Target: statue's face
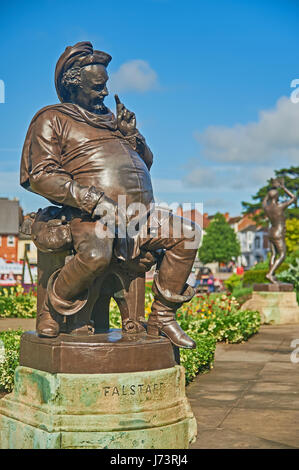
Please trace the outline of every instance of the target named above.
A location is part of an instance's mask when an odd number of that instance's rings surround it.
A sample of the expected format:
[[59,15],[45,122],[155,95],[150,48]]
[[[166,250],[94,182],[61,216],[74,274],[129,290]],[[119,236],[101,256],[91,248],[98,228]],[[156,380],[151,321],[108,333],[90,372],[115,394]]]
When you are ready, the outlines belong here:
[[80,86],[76,88],[76,94],[73,98],[73,101],[80,106],[94,113],[102,113],[108,111],[103,102],[108,93],[106,83],[108,79],[108,75],[105,66],[98,64],[91,64],[93,65],[86,66],[81,69],[81,82]]

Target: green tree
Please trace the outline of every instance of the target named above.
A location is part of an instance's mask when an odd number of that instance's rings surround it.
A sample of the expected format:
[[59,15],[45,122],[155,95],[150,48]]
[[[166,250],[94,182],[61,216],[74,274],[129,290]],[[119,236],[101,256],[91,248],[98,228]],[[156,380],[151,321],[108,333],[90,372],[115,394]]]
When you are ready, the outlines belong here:
[[285,238],[288,255],[289,254],[299,249],[299,219],[291,218],[293,219],[288,219],[286,222],[286,236]]
[[238,240],[234,231],[227,222],[222,214],[217,213],[212,221],[209,225],[203,238],[203,242],[199,250],[199,258],[204,264],[212,262],[219,262],[228,263],[233,257],[237,257],[240,253],[240,245]]
[[[258,191],[252,198],[255,202],[242,202],[243,209],[243,213],[251,215],[252,219],[259,225],[268,226],[268,221],[265,216],[262,206],[262,201],[271,187],[271,183],[269,179],[266,185],[259,189]],[[275,178],[283,177],[285,181],[285,186],[296,195],[299,196],[299,165],[297,168],[293,166],[289,168],[284,168],[279,170],[275,170]],[[287,219],[295,218],[299,219],[299,212],[298,203],[296,199],[296,202],[292,205],[286,210],[286,215]],[[284,190],[280,189],[279,188],[280,196],[285,196]]]

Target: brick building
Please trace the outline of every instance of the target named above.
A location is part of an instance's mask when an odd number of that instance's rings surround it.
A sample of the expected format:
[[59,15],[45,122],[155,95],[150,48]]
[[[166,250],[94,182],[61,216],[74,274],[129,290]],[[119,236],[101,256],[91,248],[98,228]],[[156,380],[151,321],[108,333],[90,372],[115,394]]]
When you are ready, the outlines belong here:
[[16,262],[18,258],[18,246],[19,224],[20,219],[21,215],[21,210],[18,200],[10,200],[7,198],[0,198],[0,258],[3,258],[5,261]]

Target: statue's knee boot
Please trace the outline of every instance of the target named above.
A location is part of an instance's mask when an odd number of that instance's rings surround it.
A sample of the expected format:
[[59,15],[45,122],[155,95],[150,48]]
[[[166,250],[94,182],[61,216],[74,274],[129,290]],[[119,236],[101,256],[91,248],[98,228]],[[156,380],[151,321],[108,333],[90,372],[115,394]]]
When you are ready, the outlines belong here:
[[50,308],[46,293],[46,298],[41,309],[37,314],[36,325],[36,330],[39,336],[46,337],[57,337],[60,333],[63,321],[63,317],[50,310]]
[[76,335],[92,333],[90,318],[92,306],[92,297],[90,294],[90,289],[95,279],[101,271],[105,270],[110,261],[109,256],[102,256],[81,259],[81,255],[77,254],[62,268],[54,272],[50,277],[48,281],[46,302],[51,313],[53,312],[59,317],[66,317],[66,332]]
[[181,348],[192,349],[196,348],[196,343],[187,335],[176,321],[176,310],[185,302],[190,301],[194,294],[194,289],[190,286],[186,285],[183,294],[179,295],[170,293],[169,291],[163,290],[159,284],[157,276],[156,276],[153,282],[154,301],[152,305],[152,311],[149,317],[147,328],[147,333],[152,336],[156,336],[162,334],[169,338],[173,344]]
[[60,295],[60,290],[57,294],[56,286],[56,282],[61,271],[60,269],[52,274],[49,279],[47,289],[47,304],[51,312],[54,311],[55,318],[62,318],[66,317],[66,328],[65,332],[77,335],[83,335],[91,334],[92,330],[90,327],[90,317],[91,309],[89,303],[89,290],[85,290],[81,295],[77,295],[75,299],[68,300]]

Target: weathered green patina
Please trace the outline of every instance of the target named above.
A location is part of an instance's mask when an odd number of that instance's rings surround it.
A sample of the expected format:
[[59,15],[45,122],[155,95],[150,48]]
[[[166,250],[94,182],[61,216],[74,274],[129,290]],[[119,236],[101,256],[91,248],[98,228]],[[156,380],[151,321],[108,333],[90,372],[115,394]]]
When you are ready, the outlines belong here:
[[115,448],[119,449],[130,448],[187,448],[196,437],[196,422],[185,394],[184,367],[176,366],[168,369],[120,374],[53,374],[24,367],[18,367],[15,376],[15,387],[13,393],[0,400],[0,448]]

